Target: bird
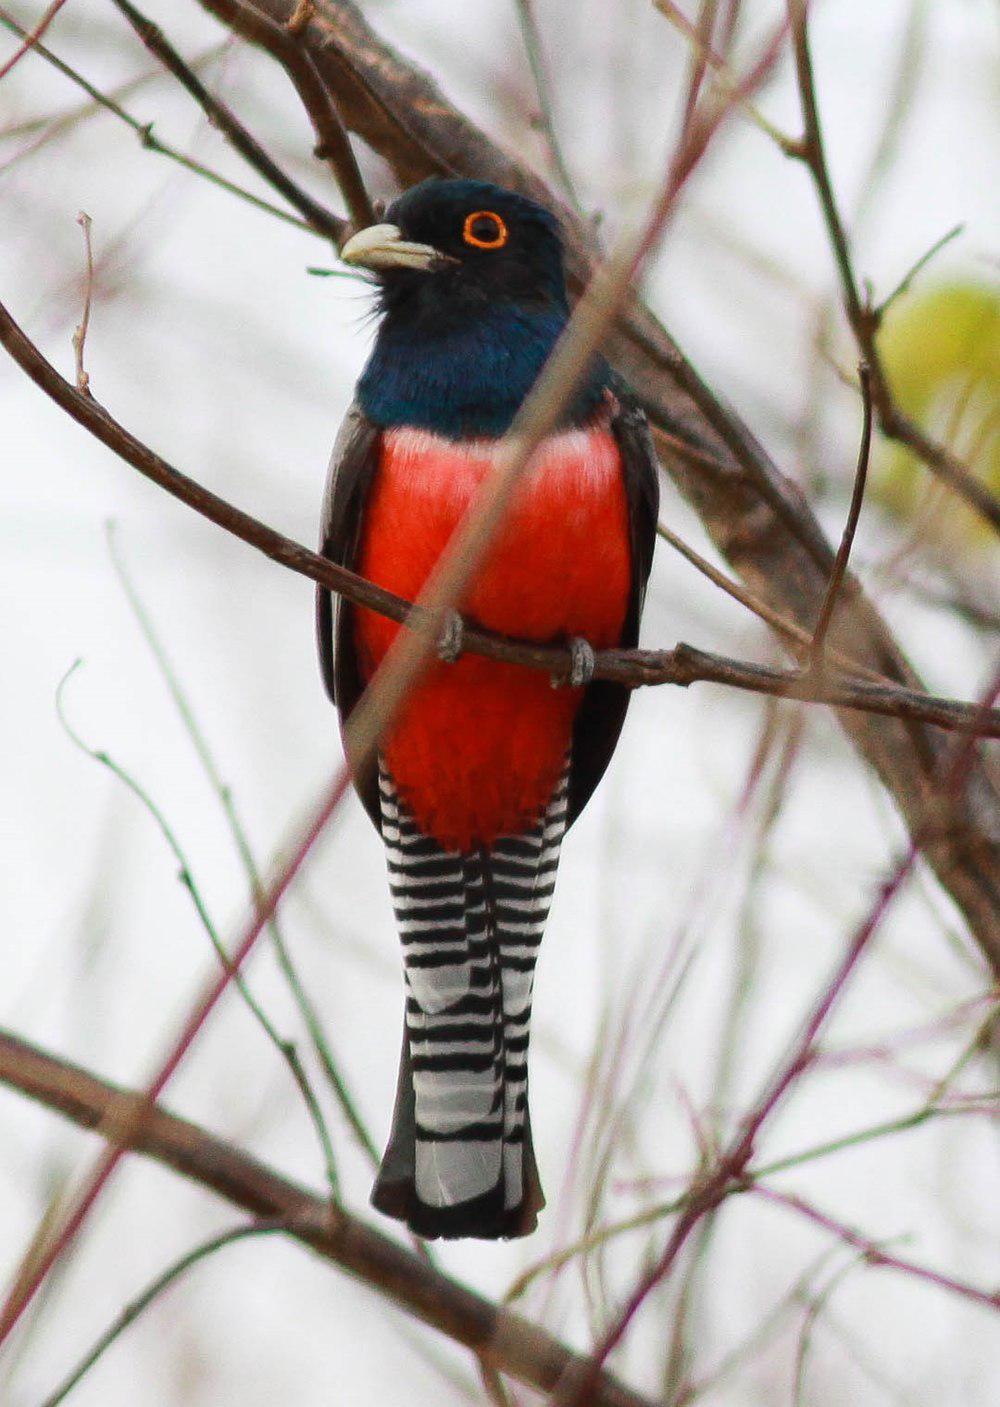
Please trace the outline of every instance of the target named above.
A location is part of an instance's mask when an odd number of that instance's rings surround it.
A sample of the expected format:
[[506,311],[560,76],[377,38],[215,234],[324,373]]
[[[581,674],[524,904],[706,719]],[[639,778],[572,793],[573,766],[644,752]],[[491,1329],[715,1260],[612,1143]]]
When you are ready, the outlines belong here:
[[[354,783],[385,846],[390,892],[402,948],[406,1016],[391,1133],[370,1201],[422,1238],[507,1239],[533,1232],[544,1200],[533,1147],[527,1097],[529,1032],[535,963],[554,888],[561,842],[596,787],[616,746],[630,697],[626,686],[592,677],[595,649],[636,645],[656,534],[658,466],[644,415],[617,375],[596,354],[557,425],[535,451],[505,519],[441,640],[439,656],[419,680],[379,748],[378,763]],[[400,194],[377,224],[353,233],[340,250],[342,262],[371,276],[376,296],[376,338],[333,449],[320,534],[323,555],[406,599],[414,600],[496,460],[499,446],[569,319],[561,226],[552,211],[522,194],[481,180],[433,177]],[[401,627],[320,587],[316,595],[322,677],[343,727]],[[562,687],[540,670],[461,652],[462,622],[523,639],[568,646],[572,676]]]

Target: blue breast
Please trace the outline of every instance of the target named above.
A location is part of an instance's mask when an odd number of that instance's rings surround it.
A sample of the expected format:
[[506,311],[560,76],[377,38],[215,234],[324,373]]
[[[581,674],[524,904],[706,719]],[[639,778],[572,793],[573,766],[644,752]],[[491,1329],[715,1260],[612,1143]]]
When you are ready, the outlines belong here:
[[[373,351],[358,384],[358,401],[367,418],[380,427],[414,426],[451,438],[500,436],[508,429],[566,323],[566,314],[555,308],[528,309],[501,303],[439,328],[428,327],[426,318],[419,329],[391,316],[382,323]],[[560,422],[560,427],[582,424],[596,411],[611,375],[602,358],[597,358]]]

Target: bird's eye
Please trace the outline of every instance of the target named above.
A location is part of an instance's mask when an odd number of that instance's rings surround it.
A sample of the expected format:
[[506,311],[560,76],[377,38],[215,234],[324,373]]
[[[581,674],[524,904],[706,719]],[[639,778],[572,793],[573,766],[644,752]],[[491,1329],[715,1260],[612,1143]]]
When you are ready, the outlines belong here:
[[490,211],[476,211],[467,216],[463,229],[463,238],[466,244],[481,249],[491,250],[503,247],[508,242],[508,231],[505,223],[498,214]]

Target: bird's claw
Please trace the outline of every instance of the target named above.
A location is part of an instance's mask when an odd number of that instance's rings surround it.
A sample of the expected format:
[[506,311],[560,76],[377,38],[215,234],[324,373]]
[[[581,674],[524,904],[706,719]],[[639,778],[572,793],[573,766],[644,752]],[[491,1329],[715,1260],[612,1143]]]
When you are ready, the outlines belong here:
[[448,664],[455,664],[463,652],[464,642],[464,623],[459,611],[451,609],[445,614],[437,645],[437,653],[440,660]]
[[561,677],[553,675],[552,680],[553,687],[559,687],[564,684],[574,688],[579,688],[591,682],[594,676],[596,665],[596,657],[593,647],[582,637],[574,636],[567,641],[571,659],[568,676]]

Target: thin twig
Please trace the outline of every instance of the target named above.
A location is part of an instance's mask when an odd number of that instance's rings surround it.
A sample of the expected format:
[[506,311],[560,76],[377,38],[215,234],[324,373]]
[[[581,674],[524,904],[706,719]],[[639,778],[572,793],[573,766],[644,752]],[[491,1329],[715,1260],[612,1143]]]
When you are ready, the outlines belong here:
[[907,292],[916,278],[938,254],[945,247],[965,231],[965,223],[958,223],[939,238],[917,259],[895,287],[879,304],[875,310],[876,318],[881,321],[887,311],[895,301]]
[[797,1195],[781,1192],[754,1182],[749,1189],[762,1198],[795,1211],[862,1252],[865,1260],[869,1265],[897,1270],[995,1310],[1000,1310],[1000,1291],[988,1291],[907,1259],[888,1253],[880,1244],[839,1220],[816,1208]]
[[537,98],[542,131],[551,165],[558,179],[561,189],[580,218],[586,218],[564,155],[556,127],[552,96],[552,86],[547,67],[533,0],[514,0],[523,43],[531,72]]
[[[33,51],[87,93],[98,106],[114,114],[135,132],[143,148],[168,158],[185,169],[259,209],[311,234],[323,233],[314,224],[254,194],[210,167],[195,160],[171,145],[162,141],[154,132],[152,122],[143,122],[125,109],[116,98],[104,93],[43,44],[35,43]],[[23,35],[26,31],[4,8],[0,6],[0,22],[12,31]],[[125,85],[118,95],[128,92],[140,82],[148,81],[149,74]],[[6,169],[23,154],[17,154],[2,169]]]
[[290,1231],[287,1221],[281,1218],[270,1218],[235,1227],[212,1237],[187,1252],[154,1278],[140,1293],[128,1302],[105,1331],[55,1389],[40,1403],[38,1407],[59,1407],[110,1347],[161,1295],[192,1268],[222,1249],[243,1240]]
[[[310,50],[305,42],[310,14],[297,21],[294,29],[271,18],[262,11],[239,0],[221,0],[215,8],[219,14],[235,25],[237,17],[240,31],[273,55],[289,75],[312,123],[317,139],[314,154],[327,162],[344,196],[354,228],[360,228],[372,224],[375,216],[350,140],[332,95],[320,76]],[[346,231],[342,229],[340,237],[334,237],[340,244]]]
[[[154,1104],[172,1078],[234,976],[238,972],[317,839],[343,799],[351,778],[346,766],[337,773],[306,825],[300,838],[232,952],[229,966],[206,982],[144,1096],[132,1105],[120,1133],[122,1141],[107,1147],[97,1159],[60,1227],[28,1262],[22,1263],[0,1315],[0,1345],[4,1342],[60,1257],[69,1248],[122,1158],[127,1145],[137,1136]],[[338,1215],[331,1205],[330,1216]]]
[[301,1094],[321,1149],[330,1196],[338,1200],[340,1193],[338,1173],[330,1135],[320,1107],[293,1043],[282,1037],[252,992],[243,973],[232,968],[231,960],[217,927],[210,915],[203,894],[195,879],[192,866],[174,830],[161,809],[146,789],[105,750],[91,748],[69,723],[64,704],[64,690],[82,662],[78,659],[70,668],[57,686],[55,704],[59,722],[73,744],[89,757],[107,768],[136,798],[157,826],[178,865],[178,878],[190,897],[199,920],[225,972],[231,975],[240,997],[268,1040],[287,1066]]
[[792,1407],[807,1407],[804,1395],[806,1365],[816,1323],[834,1293],[844,1279],[854,1270],[865,1263],[864,1258],[854,1257],[835,1271],[820,1290],[810,1298],[797,1340],[794,1371]]
[[872,417],[871,375],[867,364],[861,363],[858,369],[863,405],[863,425],[851,501],[845,525],[832,570],[830,579],[813,632],[810,648],[809,668],[814,671],[821,667],[826,639],[846,573],[863,502],[870,456]]
[[[285,1176],[195,1124],[172,1115],[158,1105],[149,1110],[145,1096],[111,1084],[69,1062],[42,1051],[13,1034],[0,1030],[0,1082],[51,1108],[82,1127],[101,1130],[108,1139],[128,1138],[132,1149],[189,1178],[256,1218],[281,1219],[288,1225],[288,1237],[336,1265],[412,1315],[470,1350],[489,1353],[499,1371],[542,1392],[551,1391],[566,1368],[582,1359],[541,1328],[428,1265],[414,1253],[343,1208],[332,1215],[328,1204]],[[596,1400],[603,1407],[651,1407],[650,1401],[608,1374],[601,1379]]]
[[211,93],[168,41],[162,30],[127,0],[113,0],[144,45],[182,85],[200,106],[214,127],[220,130],[235,150],[277,191],[299,212],[312,228],[339,244],[346,228],[344,221],[325,208],[289,177],[245,127],[226,104]]
[[[740,583],[722,572],[663,523],[657,525],[658,535],[672,547],[712,583],[786,638],[788,644],[804,653],[808,653],[812,640],[812,634],[785,615],[775,610]],[[828,658],[849,674],[879,683],[892,684],[886,677],[837,650],[828,650]]]
[[89,326],[94,273],[94,267],[91,237],[91,217],[82,210],[77,217],[77,222],[82,229],[86,256],[86,272],[84,290],[84,305],[81,321],[75,329],[72,338],[76,364],[76,387],[81,394],[90,395],[89,378],[84,366],[84,355],[86,338]]
[[[654,0],[655,8],[688,39],[698,64],[712,68],[715,75],[715,84],[725,93],[734,94],[739,91],[741,80],[726,60],[712,46],[698,27],[693,24],[673,0]],[[761,111],[748,95],[739,96],[739,105],[751,121],[784,151],[794,144],[792,139],[773,124]]]
[[787,0],[803,125],[803,136],[788,154],[801,160],[810,172],[818,197],[838,272],[847,316],[863,359],[870,368],[872,397],[882,433],[912,449],[927,467],[1000,531],[1000,499],[944,445],[937,442],[904,414],[897,404],[876,344],[880,311],[862,298],[855,275],[847,234],[837,205],[829,173],[819,115],[808,33],[807,0]]
[[0,68],[0,82],[36,43],[46,31],[66,0],[53,0],[32,30],[24,35],[23,42],[15,52]]
[[[112,524],[108,524],[107,537],[112,564],[141,631],[159,669],[210,786],[222,808],[247,877],[254,903],[260,903],[263,897],[263,880],[231,788],[224,780],[186,692],[121,557]],[[309,997],[292,957],[277,916],[273,916],[268,926],[277,961],[308,1032],[317,1058],[350,1127],[370,1164],[378,1165],[378,1151],[332,1052],[317,1011]]]
[[798,1036],[744,1119],[733,1138],[709,1171],[701,1175],[681,1201],[682,1210],[662,1253],[643,1275],[595,1350],[588,1370],[579,1378],[567,1379],[564,1391],[556,1396],[557,1407],[588,1403],[597,1371],[624,1336],[639,1309],[653,1289],[669,1274],[689,1237],[704,1216],[745,1185],[758,1136],[773,1113],[808,1066],[817,1037],[895,897],[909,875],[918,854],[913,843],[883,885],[868,915],[856,930],[838,966],[823,987]]

